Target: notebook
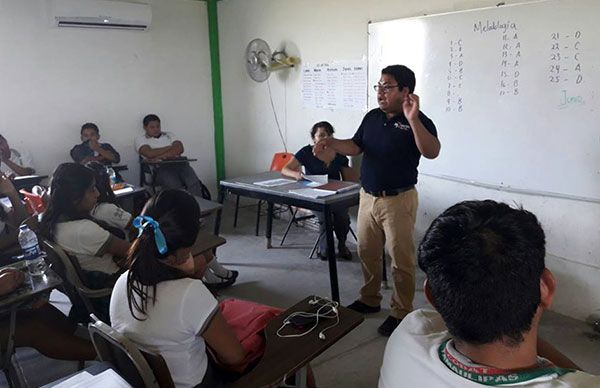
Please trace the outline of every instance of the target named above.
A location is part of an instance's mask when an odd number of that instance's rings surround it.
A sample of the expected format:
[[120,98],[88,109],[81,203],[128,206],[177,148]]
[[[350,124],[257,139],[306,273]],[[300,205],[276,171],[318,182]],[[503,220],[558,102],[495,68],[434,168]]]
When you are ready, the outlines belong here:
[[357,182],[345,181],[332,180],[327,183],[314,188],[317,189],[331,191],[335,193],[340,193],[354,189],[359,187],[359,184]]

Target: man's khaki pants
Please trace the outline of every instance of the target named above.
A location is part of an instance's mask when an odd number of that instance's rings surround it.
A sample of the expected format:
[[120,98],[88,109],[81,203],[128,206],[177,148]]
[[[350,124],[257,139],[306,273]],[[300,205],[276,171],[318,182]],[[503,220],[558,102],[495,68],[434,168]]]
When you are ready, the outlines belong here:
[[371,306],[380,306],[382,296],[380,292],[382,277],[382,268],[384,245],[391,258],[394,287],[391,303],[391,316],[401,319],[412,311],[412,306],[415,290],[415,249],[413,241],[413,235],[419,196],[414,188],[395,196],[385,197],[375,197],[361,190],[358,218],[358,253],[361,259],[365,284],[360,291],[360,301]]

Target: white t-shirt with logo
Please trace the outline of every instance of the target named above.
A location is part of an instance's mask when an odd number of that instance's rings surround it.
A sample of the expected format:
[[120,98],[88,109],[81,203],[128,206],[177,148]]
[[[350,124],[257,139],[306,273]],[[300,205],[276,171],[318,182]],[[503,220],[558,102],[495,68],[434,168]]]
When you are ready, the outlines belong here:
[[[483,387],[487,386],[463,377],[444,363],[440,356],[440,346],[446,343],[445,349],[449,350],[450,357],[473,368],[487,368],[473,363],[464,356],[453,349],[452,342],[447,342],[451,338],[441,316],[436,311],[420,309],[413,312],[406,316],[391,336],[386,346],[383,363],[380,371],[379,388],[421,387],[436,388],[446,388]],[[580,371],[575,371],[560,375],[556,373],[547,374],[525,381],[513,382],[509,381],[496,385],[542,388],[589,387],[600,387],[600,377],[591,375]],[[549,362],[541,358],[540,362]],[[511,380],[512,373],[506,380]]]
[[177,388],[192,387],[202,382],[207,369],[208,362],[205,341],[199,334],[203,332],[219,308],[216,300],[200,280],[188,278],[160,282],[156,288],[156,303],[152,304],[152,288],[148,287],[149,299],[146,317],[134,310],[137,317],[145,320],[136,320],[132,315],[127,302],[127,277],[130,271],[125,271],[115,283],[110,302],[110,317],[112,327],[134,342],[152,351],[157,352],[164,358]]
[[68,253],[76,256],[82,269],[86,271],[98,271],[110,274],[117,272],[119,268],[113,260],[113,257],[107,250],[114,236],[94,222],[87,219],[56,223],[55,227],[54,236],[56,242]]
[[165,147],[173,145],[171,144],[178,140],[171,132],[162,132],[160,137],[157,138],[153,137],[148,137],[145,133],[140,135],[136,137],[135,142],[135,148],[138,153],[142,146],[147,145],[152,149]]
[[[33,163],[32,158],[29,152],[25,151],[18,151],[14,149],[10,149],[11,152],[9,160],[14,163],[22,167],[27,168],[33,168]],[[6,163],[0,163],[0,171],[6,175],[16,174],[16,172],[9,167]]]
[[132,218],[131,214],[118,206],[112,203],[98,203],[90,213],[93,218],[107,223],[108,225],[124,230]]

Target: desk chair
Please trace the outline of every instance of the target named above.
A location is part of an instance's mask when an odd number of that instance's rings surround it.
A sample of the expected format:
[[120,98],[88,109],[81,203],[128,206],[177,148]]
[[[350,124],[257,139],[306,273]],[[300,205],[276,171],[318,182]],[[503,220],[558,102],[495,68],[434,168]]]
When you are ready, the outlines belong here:
[[116,370],[128,383],[134,387],[159,388],[174,388],[175,386],[165,361],[162,356],[138,346],[121,334],[105,323],[98,319],[95,315],[91,314],[91,321],[88,326],[89,331],[92,342],[101,361],[109,362]]
[[140,187],[150,187],[152,194],[156,193],[156,179],[157,169],[143,162],[144,160],[140,154],[138,157],[140,168]]
[[29,192],[23,189],[18,192],[22,194],[31,214],[41,214],[46,210],[46,206],[41,195]]
[[[313,214],[298,217],[296,216],[299,209],[300,208],[296,208],[293,213],[291,218],[287,226],[279,246],[283,246],[285,240],[288,234],[293,223],[295,223],[298,227],[298,222],[316,218],[317,217]],[[324,231],[323,233],[320,233],[314,244],[308,259],[312,259],[321,240],[321,239],[325,237]],[[351,227],[349,227],[349,231],[352,235],[356,243],[358,241],[355,233]]]
[[[280,152],[274,154],[269,171],[281,171],[283,168],[292,157],[294,157],[294,154],[286,152]],[[265,202],[260,199],[257,205],[257,211],[255,231],[255,235],[258,236],[259,232],[260,220],[262,204]],[[238,214],[239,208],[239,203],[240,197],[238,194],[236,197],[236,203],[235,207],[233,227],[237,227]],[[287,206],[287,209],[289,209],[290,213],[293,213],[291,207]]]
[[46,239],[42,239],[42,246],[47,255],[46,259],[51,268],[60,276],[63,281],[62,290],[69,298],[74,306],[77,305],[85,307],[89,314],[101,315],[96,310],[91,301],[93,299],[106,297],[111,295],[112,288],[92,289],[86,286],[83,280],[83,273],[81,268],[77,259],[69,255],[57,244]]
[[228,388],[264,387],[273,385],[286,387],[280,383],[295,374],[295,387],[305,387],[306,377],[306,368],[309,363],[364,321],[364,315],[341,306],[338,307],[340,320],[338,324],[328,330],[325,339],[319,339],[318,332],[331,324],[330,320],[322,320],[314,331],[302,337],[292,338],[281,338],[276,334],[283,322],[291,313],[299,311],[314,311],[314,307],[309,301],[315,297],[308,297],[271,320],[265,329],[265,349],[264,354],[256,366],[237,380],[227,385]]

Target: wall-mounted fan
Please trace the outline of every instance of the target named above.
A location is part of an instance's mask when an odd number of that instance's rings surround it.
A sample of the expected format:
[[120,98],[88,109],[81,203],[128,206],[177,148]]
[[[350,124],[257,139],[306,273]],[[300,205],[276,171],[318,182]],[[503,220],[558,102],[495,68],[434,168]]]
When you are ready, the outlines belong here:
[[262,82],[268,79],[271,71],[292,67],[299,63],[300,59],[298,57],[288,56],[284,50],[278,51],[272,53],[267,43],[261,39],[253,39],[248,45],[246,49],[246,68],[248,73],[252,79],[258,82]]

